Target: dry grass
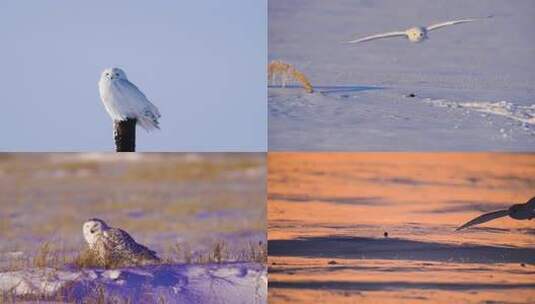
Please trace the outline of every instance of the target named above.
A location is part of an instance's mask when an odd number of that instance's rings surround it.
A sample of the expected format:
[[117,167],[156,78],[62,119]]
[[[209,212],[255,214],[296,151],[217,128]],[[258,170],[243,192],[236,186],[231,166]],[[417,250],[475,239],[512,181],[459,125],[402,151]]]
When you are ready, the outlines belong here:
[[4,291],[1,295],[0,293],[0,304],[9,304],[16,303],[17,299],[17,298],[13,291],[9,291],[5,292]]
[[47,242],[42,245],[41,245],[33,259],[33,263],[34,267],[41,268],[47,267],[50,264],[56,265],[57,256],[54,251],[51,244]]
[[54,245],[50,242],[45,242],[39,246],[33,256],[29,256],[14,258],[10,259],[8,265],[1,268],[0,272],[14,271],[18,271],[30,268],[45,269],[53,269],[60,270],[71,265],[78,269],[94,267],[98,267],[99,265],[96,261],[96,259],[89,250],[84,250],[78,255],[74,256],[71,254],[67,254],[65,249]]
[[99,169],[101,165],[102,164],[96,161],[79,161],[77,162],[68,162],[53,164],[51,168],[52,169],[57,169],[64,170],[71,173],[73,172],[88,171],[93,172],[97,172]]
[[215,245],[210,256],[212,261],[216,262],[217,263],[221,263],[225,254],[227,250],[224,242],[223,241],[215,244]]
[[7,236],[10,234],[11,230],[11,220],[7,217],[3,217],[0,221],[0,236]]
[[92,268],[101,267],[102,265],[99,259],[95,253],[94,252],[94,251],[87,249],[83,249],[79,255],[75,257],[72,263],[77,269]]
[[268,79],[272,84],[278,76],[281,80],[283,88],[287,83],[287,82],[293,79],[295,81],[301,84],[307,93],[313,93],[314,90],[310,82],[306,76],[292,65],[284,62],[280,60],[274,60],[268,64]]
[[185,263],[186,264],[207,264],[214,263],[237,262],[252,262],[265,264],[267,261],[267,247],[265,243],[261,241],[257,243],[250,242],[247,247],[242,249],[232,248],[224,241],[218,241],[214,243],[209,251],[202,253],[194,253],[188,243],[184,243],[176,244],[170,247],[170,251],[167,258],[163,259],[164,263],[165,264]]
[[[178,263],[195,264],[203,264],[233,262],[254,262],[266,264],[267,258],[267,247],[264,242],[254,243],[250,243],[248,247],[241,250],[234,250],[231,252],[230,247],[223,241],[216,241],[209,251],[201,254],[195,254],[187,243],[178,243],[170,247],[172,256],[162,258],[162,264],[167,264],[169,265]],[[75,256],[65,254],[64,250],[58,248],[54,246],[49,242],[45,242],[39,248],[36,253],[32,258],[19,260],[8,268],[1,271],[16,271],[34,267],[41,269],[52,269],[50,275],[56,270],[68,267],[73,267],[77,269],[97,268],[102,267],[97,257],[90,250],[85,249]],[[4,292],[0,294],[0,304],[8,304],[16,303],[20,301],[41,302],[51,301],[64,302],[77,302],[71,290],[67,287],[52,297],[44,295],[16,296],[13,291]],[[108,295],[102,286],[97,286],[92,294],[82,299],[82,303],[92,303],[96,304],[107,303],[134,303],[133,299]],[[160,296],[158,300],[159,303],[165,303],[165,298]],[[108,268],[114,268],[113,265]]]
[[[231,248],[224,240],[214,242],[211,249],[205,252],[195,252],[187,242],[178,243],[170,246],[167,254],[162,257],[162,264],[203,264],[233,262],[249,262],[266,263],[267,259],[267,247],[265,243],[261,241],[257,243],[249,243],[247,247],[243,248]],[[78,270],[104,267],[108,269],[121,268],[120,265],[103,265],[99,258],[92,251],[87,248],[83,249],[77,254],[67,254],[65,249],[58,248],[49,242],[44,242],[37,250],[34,256],[22,258],[13,258],[8,266],[0,269],[1,272],[23,270],[28,268],[51,269],[61,270],[67,267],[73,267]]]
[[[0,236],[5,244],[26,246],[33,239],[48,239],[52,234],[66,239],[68,245],[77,246],[78,232],[81,224],[89,217],[102,217],[113,225],[129,231],[143,240],[146,235],[172,231],[189,231],[195,236],[202,237],[215,231],[231,233],[241,229],[250,230],[259,230],[258,223],[265,225],[265,185],[262,180],[264,176],[265,158],[259,154],[214,154],[191,157],[149,157],[149,162],[117,162],[77,161],[71,156],[62,161],[60,156],[40,155],[34,156],[10,156],[0,161],[0,174],[3,178],[0,184],[0,204],[10,213],[0,220]],[[257,210],[258,215],[245,221],[199,221],[195,219],[198,214],[228,210]],[[64,172],[95,171],[89,178]],[[13,175],[4,170],[3,165],[12,167]]]
[[56,176],[63,175],[67,177],[76,176],[81,177],[83,173],[88,173],[84,176],[89,177],[99,172],[102,164],[96,161],[77,161],[61,162],[43,161],[48,154],[43,154],[43,156],[21,156],[17,154],[8,157],[0,158],[0,172],[7,174],[12,178],[21,178],[26,179],[35,176],[35,172],[45,172],[52,176]]
[[248,250],[244,258],[246,260],[264,264],[268,263],[267,262],[267,258],[268,254],[267,249],[267,244],[261,241],[256,244],[250,243],[249,246]]
[[178,261],[183,263],[190,264],[193,262],[193,255],[190,247],[188,243],[176,243],[170,247],[170,256],[163,259],[165,264],[172,264]]
[[220,241],[215,243],[210,251],[204,254],[197,255],[196,264],[206,264],[217,263],[219,264],[228,261],[233,260],[229,250],[226,245],[224,241]]
[[37,249],[34,255],[29,257],[27,256],[14,257],[10,259],[8,264],[0,268],[0,272],[17,271],[30,268],[45,269],[62,269],[68,264],[72,262],[72,258],[64,253],[66,250],[56,246],[49,242],[43,242]]
[[213,180],[219,178],[226,173],[241,171],[262,166],[264,164],[262,160],[251,158],[238,158],[234,159],[230,158],[224,161],[210,160],[205,160],[197,162],[156,163],[151,166],[146,166],[130,167],[124,177],[127,181],[135,180],[136,181],[170,181],[174,182],[179,181],[202,181]]
[[63,254],[64,250],[62,250],[56,247],[49,242],[44,242],[38,249],[34,257],[33,258],[32,265],[37,268],[50,268],[59,269],[69,262],[69,257]]

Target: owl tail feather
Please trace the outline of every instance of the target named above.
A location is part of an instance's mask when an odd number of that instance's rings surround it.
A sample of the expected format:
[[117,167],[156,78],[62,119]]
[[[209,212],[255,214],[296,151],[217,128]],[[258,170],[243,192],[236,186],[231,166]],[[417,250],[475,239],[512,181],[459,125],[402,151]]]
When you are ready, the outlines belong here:
[[160,129],[158,120],[156,119],[158,118],[146,117],[141,117],[137,118],[138,125],[140,126],[148,132],[152,131],[156,129]]

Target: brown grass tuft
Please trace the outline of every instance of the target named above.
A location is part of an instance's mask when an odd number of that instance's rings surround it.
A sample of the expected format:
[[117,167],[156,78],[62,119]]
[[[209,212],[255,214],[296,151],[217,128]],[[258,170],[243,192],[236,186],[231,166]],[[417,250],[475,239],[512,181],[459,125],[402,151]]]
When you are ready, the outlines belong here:
[[74,258],[73,263],[74,266],[79,269],[101,267],[102,265],[97,255],[91,250],[87,248],[87,249],[83,250],[78,256]]
[[170,252],[172,256],[173,257],[168,257],[165,259],[165,263],[172,264],[178,262],[186,263],[187,264],[191,264],[193,259],[192,253],[189,244],[185,243],[177,243],[171,246],[170,247]]
[[176,244],[169,247],[169,256],[165,258],[163,264],[172,264],[176,263],[195,264],[220,263],[231,262],[252,262],[265,264],[267,261],[267,247],[265,242],[250,242],[247,246],[240,249],[235,248],[231,249],[224,240],[218,240],[211,246],[210,250],[202,253],[198,252],[192,252],[189,244],[185,242]]
[[220,263],[223,261],[225,253],[225,245],[223,241],[216,243],[210,256],[211,257],[211,261],[218,263]]
[[283,88],[285,86],[287,81],[292,79],[300,83],[304,88],[307,93],[313,93],[313,88],[310,82],[303,72],[298,70],[292,65],[284,62],[280,60],[273,60],[268,66],[268,78],[270,82],[274,82],[276,77],[279,77],[281,80]]
[[38,249],[36,254],[33,258],[33,266],[39,268],[53,268],[58,269],[66,263],[67,258],[65,255],[61,254],[59,250],[53,246],[50,242],[44,242]]
[[249,246],[249,252],[247,257],[246,260],[252,261],[264,264],[268,263],[267,262],[267,247],[265,243],[261,241],[256,244],[254,243],[250,243]]

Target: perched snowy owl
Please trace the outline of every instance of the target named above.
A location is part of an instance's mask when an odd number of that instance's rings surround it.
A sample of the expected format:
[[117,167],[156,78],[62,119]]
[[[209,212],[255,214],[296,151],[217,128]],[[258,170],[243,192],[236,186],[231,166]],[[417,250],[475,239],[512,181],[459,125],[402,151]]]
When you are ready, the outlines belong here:
[[129,118],[136,119],[138,124],[146,130],[159,129],[159,124],[158,120],[161,116],[158,110],[135,85],[128,80],[124,71],[118,68],[108,68],[103,71],[99,83],[99,90],[101,99],[108,113],[114,122],[126,120]]
[[119,266],[144,265],[158,263],[160,260],[155,252],[142,245],[137,243],[127,232],[117,228],[109,227],[105,222],[100,219],[93,218],[86,221],[83,225],[83,235],[89,247],[96,255],[102,264],[106,266]]
[[[452,25],[482,20],[484,18],[472,18],[468,19],[463,19],[450,21],[439,23],[425,27],[419,26],[410,28],[406,30],[402,31],[386,32],[388,33],[377,34],[354,40],[347,42],[350,43],[358,43],[378,39],[394,37],[404,37],[408,38],[412,42],[421,42],[428,39],[428,32],[444,27]],[[492,16],[486,17],[491,18]]]

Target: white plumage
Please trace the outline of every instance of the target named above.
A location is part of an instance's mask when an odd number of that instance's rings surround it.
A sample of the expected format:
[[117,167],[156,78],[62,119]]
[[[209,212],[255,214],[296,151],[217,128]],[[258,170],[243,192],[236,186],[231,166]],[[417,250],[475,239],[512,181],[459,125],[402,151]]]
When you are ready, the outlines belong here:
[[[482,18],[470,18],[468,19],[462,19],[443,22],[435,24],[425,27],[421,26],[413,27],[403,31],[397,31],[378,34],[367,36],[366,37],[350,41],[347,43],[359,43],[373,40],[378,39],[394,37],[401,37],[403,36],[407,38],[412,42],[421,42],[428,38],[428,32],[444,27],[452,25],[482,20]],[[487,17],[490,18],[491,16]]]
[[103,71],[99,83],[99,90],[101,99],[108,113],[114,122],[123,121],[129,119],[136,119],[138,124],[146,130],[159,129],[159,124],[158,120],[161,116],[158,110],[137,87],[128,80],[124,71],[119,68],[108,68]]
[[521,220],[531,219],[535,218],[535,196],[527,202],[523,204],[515,204],[510,207],[511,208],[491,212],[484,214],[473,219],[456,229],[457,230],[465,229],[465,228],[487,222],[497,218],[508,216],[514,219]]
[[142,245],[137,243],[128,233],[120,229],[108,226],[103,220],[94,218],[87,221],[83,224],[83,235],[89,247],[94,253],[102,264],[107,267],[112,267],[155,264],[161,261],[155,252]]

